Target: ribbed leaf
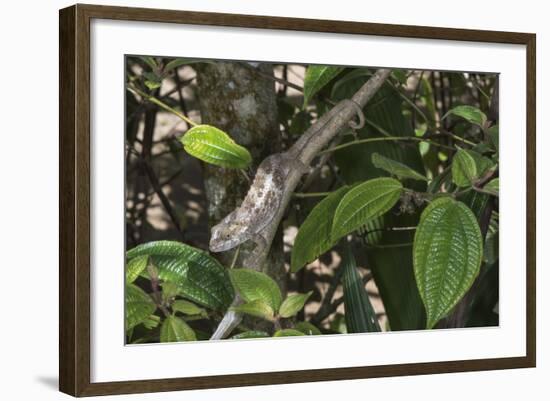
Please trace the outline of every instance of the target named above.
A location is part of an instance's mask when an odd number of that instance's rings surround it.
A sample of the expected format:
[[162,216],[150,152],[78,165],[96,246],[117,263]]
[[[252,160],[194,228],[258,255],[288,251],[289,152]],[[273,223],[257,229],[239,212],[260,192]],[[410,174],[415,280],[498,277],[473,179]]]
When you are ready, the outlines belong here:
[[293,329],[281,329],[283,330],[278,330],[278,331],[274,333],[273,337],[277,337],[296,336],[304,336],[305,334],[300,331]]
[[343,71],[343,67],[326,66],[312,65],[307,68],[306,74],[304,80],[304,108],[308,104],[312,97],[342,71]]
[[174,312],[178,312],[182,313],[186,315],[203,315],[207,312],[205,310],[190,302],[185,300],[175,300],[171,306],[171,307]]
[[335,241],[361,227],[374,218],[380,216],[392,208],[399,199],[403,188],[400,182],[391,178],[377,178],[358,185],[345,194],[337,208],[334,217],[331,236],[332,240]]
[[313,292],[311,291],[305,294],[294,294],[287,297],[283,302],[280,307],[279,311],[279,315],[284,318],[288,318],[293,316],[297,314],[304,306],[306,302]]
[[146,269],[148,261],[148,255],[144,255],[139,257],[133,258],[128,260],[126,266],[126,284],[129,284],[135,281],[140,274]]
[[320,335],[322,334],[320,330],[317,327],[310,323],[303,321],[305,322],[300,322],[296,323],[294,328],[299,331],[307,335]]
[[453,115],[464,118],[466,120],[479,126],[483,127],[487,120],[486,115],[482,111],[475,107],[467,105],[461,105],[455,107],[447,112],[443,118],[444,119],[449,115]]
[[215,259],[205,252],[187,245],[174,241],[156,241],[140,245],[126,252],[128,259],[146,255],[150,257],[152,262],[158,270],[159,279],[177,284],[181,295],[201,305],[217,310],[225,310],[231,303],[234,297],[234,291],[227,270]]
[[476,217],[466,205],[461,202],[446,197],[434,200],[423,212],[415,236],[413,248],[413,259],[416,282],[427,313],[427,328],[432,328],[439,320],[447,315],[458,302],[470,287],[479,272],[483,252],[481,232]]
[[342,281],[345,311],[345,318],[348,333],[377,332],[381,331],[375,312],[370,302],[369,297],[361,278],[357,270],[355,259],[348,243],[346,245],[341,268],[343,269]]
[[140,288],[133,284],[127,284],[125,291],[125,328],[128,330],[147,320],[152,313],[157,309],[151,297]]
[[309,214],[304,222],[300,227],[293,246],[291,258],[291,272],[297,272],[306,264],[312,261],[330,249],[335,243],[331,238],[332,225],[333,217],[337,207],[344,195],[348,192],[351,187],[345,186],[333,192],[317,204]]
[[383,170],[401,179],[411,179],[418,180],[427,181],[426,177],[408,166],[402,163],[393,160],[377,153],[372,153],[372,162],[374,166]]
[[252,160],[251,156],[247,149],[239,145],[230,137],[226,133],[215,127],[207,125],[197,125],[186,132],[186,134],[180,139],[186,151],[191,155],[205,162],[223,167],[232,168],[245,168],[249,166]]
[[246,331],[235,335],[230,338],[235,339],[241,339],[258,338],[262,338],[269,337],[269,333],[262,331],[252,330],[250,331]]
[[164,321],[161,327],[160,336],[160,342],[172,342],[193,341],[197,341],[196,335],[192,328],[183,320],[175,316],[168,316]]
[[267,303],[260,299],[256,299],[256,300],[232,307],[229,309],[235,312],[243,313],[268,320],[272,320],[274,316],[274,312],[272,308]]
[[276,313],[278,311],[282,301],[282,297],[281,292],[276,282],[267,275],[263,273],[247,269],[229,269],[230,276],[234,286],[241,296],[246,302],[251,302],[259,300],[262,301],[270,307]]

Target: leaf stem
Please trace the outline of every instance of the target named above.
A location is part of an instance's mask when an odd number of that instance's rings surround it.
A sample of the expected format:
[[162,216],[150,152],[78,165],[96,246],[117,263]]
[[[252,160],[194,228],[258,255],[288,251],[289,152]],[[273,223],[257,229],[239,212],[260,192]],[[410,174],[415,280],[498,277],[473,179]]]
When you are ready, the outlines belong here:
[[304,193],[297,192],[293,193],[293,196],[297,198],[303,198],[320,197],[324,197],[330,195],[331,192],[319,192],[313,193],[315,192],[308,193]]
[[167,111],[172,113],[192,126],[198,125],[183,114],[171,107],[166,104],[155,97],[144,92],[137,88],[138,87],[127,85],[127,89],[136,93],[148,101],[166,110]]
[[323,154],[343,149],[348,147],[365,143],[377,142],[386,141],[403,141],[424,142],[443,148],[450,150],[456,151],[456,149],[446,145],[440,144],[436,142],[418,137],[406,136],[408,137],[390,136],[384,136],[386,137],[369,138],[356,140],[332,147],[319,152],[319,154]]

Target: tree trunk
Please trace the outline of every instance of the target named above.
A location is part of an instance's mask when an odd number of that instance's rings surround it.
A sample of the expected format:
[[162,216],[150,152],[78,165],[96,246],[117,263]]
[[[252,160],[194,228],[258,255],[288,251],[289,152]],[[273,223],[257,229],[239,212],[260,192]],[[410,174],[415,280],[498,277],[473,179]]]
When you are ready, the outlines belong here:
[[[253,171],[264,158],[281,150],[281,136],[278,123],[276,97],[274,81],[261,75],[274,74],[271,64],[262,64],[257,67],[237,62],[217,62],[212,64],[205,64],[197,70],[198,92],[202,123],[212,125],[228,133],[235,141],[249,150],[253,159]],[[246,194],[250,185],[241,172],[204,164],[204,180],[208,206],[209,226],[211,227],[240,205]],[[286,292],[284,277],[285,273],[282,234],[280,230],[272,245],[269,256],[262,270],[277,281],[282,291]],[[249,243],[241,245],[235,266],[244,268],[243,261],[256,245]],[[235,250],[219,254],[219,258],[226,267],[232,263]],[[260,70],[262,74],[255,73],[254,68]]]

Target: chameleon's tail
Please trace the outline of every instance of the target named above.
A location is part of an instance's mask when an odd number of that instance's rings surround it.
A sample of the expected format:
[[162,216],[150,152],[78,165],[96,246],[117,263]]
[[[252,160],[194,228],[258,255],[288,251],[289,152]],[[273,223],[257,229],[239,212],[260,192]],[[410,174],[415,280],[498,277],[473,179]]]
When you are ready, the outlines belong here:
[[[238,312],[228,310],[225,314],[215,331],[211,336],[210,340],[220,340],[228,336],[240,323],[242,319],[242,314]],[[234,306],[239,304],[243,302],[237,296],[232,305]]]

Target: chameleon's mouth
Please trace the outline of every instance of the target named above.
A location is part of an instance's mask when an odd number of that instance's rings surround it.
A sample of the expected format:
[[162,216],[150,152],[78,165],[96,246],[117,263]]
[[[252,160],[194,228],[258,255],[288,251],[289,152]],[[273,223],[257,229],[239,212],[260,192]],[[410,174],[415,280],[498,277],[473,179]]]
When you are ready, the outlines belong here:
[[221,252],[229,250],[231,247],[229,244],[219,243],[218,244],[216,240],[213,236],[210,241],[209,246],[210,251],[215,252]]

